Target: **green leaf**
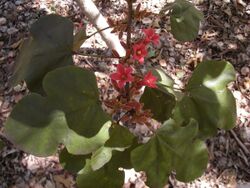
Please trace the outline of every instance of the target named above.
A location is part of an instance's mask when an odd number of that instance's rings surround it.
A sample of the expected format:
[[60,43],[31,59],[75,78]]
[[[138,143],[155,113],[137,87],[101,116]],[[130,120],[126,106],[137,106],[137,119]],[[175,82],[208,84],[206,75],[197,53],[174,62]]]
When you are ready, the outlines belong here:
[[[31,94],[23,98],[15,107],[7,120],[5,128],[7,136],[22,149],[30,153],[40,156],[47,156],[53,154],[56,150],[59,143],[65,144],[69,152],[73,154],[87,154],[94,151],[103,145],[109,137],[108,130],[111,124],[106,114],[102,110],[98,100],[98,94],[96,84],[92,79],[88,78],[91,74],[87,71],[76,67],[70,66],[57,69],[47,74],[44,80],[45,91],[47,91],[48,95],[47,97],[42,97],[37,94]],[[79,131],[79,126],[84,130],[86,130],[86,134],[88,137],[93,135],[94,137],[90,138],[86,138],[69,128],[69,125]],[[63,84],[64,86],[65,92],[61,89]],[[59,95],[58,91],[54,90],[56,88],[61,92]],[[72,121],[73,118],[76,122]],[[93,113],[90,113],[91,109]]]
[[177,121],[181,123],[187,121],[191,118],[193,118],[197,120],[199,124],[199,137],[204,138],[215,135],[217,131],[217,128],[226,129],[226,130],[230,129],[234,127],[236,122],[236,107],[235,100],[230,90],[225,86],[230,82],[234,80],[235,76],[235,72],[233,67],[230,63],[223,61],[205,61],[198,65],[188,83],[187,88],[186,87],[187,92],[180,102],[178,102],[173,114],[173,118]]
[[86,26],[84,25],[74,36],[73,45],[73,49],[71,50],[75,51],[79,50],[81,46],[85,41],[86,39],[87,41],[88,37],[86,34]]
[[99,148],[104,145],[104,144],[109,138],[109,129],[111,126],[111,121],[109,121],[105,123],[98,133],[94,136],[90,138],[87,138],[79,135],[73,131],[71,129],[68,133],[67,137],[64,138],[64,142],[66,146],[69,153],[77,155],[84,155],[95,151]]
[[115,151],[123,151],[126,149],[124,148],[114,148],[106,147],[102,147],[100,148],[92,154],[91,159],[91,166],[94,171],[100,169],[102,167],[111,160],[112,156],[112,152]]
[[198,88],[203,86],[209,88],[213,90],[223,90],[225,89],[227,84],[235,80],[235,71],[233,67],[229,62],[223,61],[204,61],[197,66],[190,79],[187,86],[187,90],[190,90]]
[[208,154],[206,146],[204,142],[199,140],[195,140],[190,146],[185,149],[181,156],[177,156],[175,159],[175,163],[174,167],[176,172],[176,179],[183,182],[188,182],[193,180],[201,176],[206,168],[207,167],[208,159]]
[[170,16],[171,28],[171,32],[176,39],[180,41],[190,41],[194,39],[195,39],[198,34],[200,21],[203,20],[203,13],[198,10],[189,2],[185,0],[176,0],[173,6],[172,11]]
[[[124,152],[123,151],[129,147],[129,148],[125,153],[130,153],[130,151],[138,145],[136,141],[135,140],[136,137],[126,128],[120,125],[115,125],[113,128],[109,129],[110,133],[110,137],[105,144],[105,145],[94,152],[91,158],[91,165],[93,170],[97,170],[102,167],[107,163],[109,162],[114,152],[117,153],[118,151],[124,153]],[[128,159],[131,156],[127,156]]]
[[97,87],[95,75],[91,71],[71,66],[59,68],[47,74],[43,82],[44,89],[48,95],[48,99],[59,109],[65,112],[67,120],[68,126],[77,133],[86,137],[91,137],[95,135],[100,129],[104,123],[106,123],[109,119],[108,115],[102,110]]
[[90,160],[86,160],[86,165],[82,171],[80,171],[78,176],[77,177],[77,183],[78,187],[91,188],[98,187],[109,188],[113,188],[122,187],[124,180],[124,172],[117,169],[120,167],[127,168],[131,168],[130,161],[130,151],[132,150],[126,149],[125,151],[121,152],[117,151],[113,151],[113,155],[110,161],[107,163],[101,168],[95,171],[93,171]]
[[14,85],[18,84],[21,80],[25,80],[30,91],[37,92],[41,94],[45,94],[42,88],[42,81],[44,76],[50,71],[60,67],[73,64],[72,56],[73,38],[73,23],[69,20],[60,16],[56,15],[49,15],[41,18],[31,26],[31,37],[23,42],[14,72],[12,79],[12,84]]
[[135,137],[128,129],[124,127],[119,125],[115,125],[114,128],[109,129],[110,133],[110,137],[105,144],[106,147],[127,147],[131,145]]
[[[132,163],[136,171],[145,171],[148,179],[147,182],[150,187],[161,188],[166,184],[168,177],[172,170],[180,171],[178,169],[189,168],[177,176],[184,180],[185,178],[194,179],[201,175],[203,170],[204,170],[208,160],[202,160],[202,166],[200,162],[199,164],[193,163],[189,165],[189,160],[182,160],[188,152],[188,158],[193,162],[197,157],[197,153],[201,152],[203,155],[207,155],[207,151],[206,148],[200,149],[202,148],[193,141],[196,135],[198,130],[198,126],[195,120],[191,120],[187,126],[181,127],[172,120],[168,120],[170,121],[165,122],[162,128],[158,130],[154,136],[145,144],[137,148],[132,151],[131,156]],[[192,153],[187,151],[189,148],[193,148],[194,151],[200,151]],[[191,174],[187,174],[189,170],[193,170]]]
[[154,118],[159,121],[162,122],[166,120],[171,116],[173,108],[174,108],[175,104],[175,97],[171,94],[166,91],[162,91],[158,89],[154,89],[146,87],[142,96],[141,97],[140,102],[144,103],[144,107],[145,109],[149,109],[151,110],[153,114],[153,118]]
[[62,143],[63,139],[67,133],[68,129],[64,112],[53,108],[46,99],[37,94],[30,94],[25,97],[16,105],[11,114],[7,120],[5,127],[5,133],[9,139],[13,142],[20,148],[24,150],[29,153],[35,154],[37,156],[48,156],[53,154],[56,152],[58,144]]
[[111,160],[112,156],[112,148],[104,147],[102,147],[97,150],[97,151],[92,154],[90,164],[91,162],[91,168],[95,171],[101,168],[102,167]]
[[174,94],[173,87],[174,83],[173,79],[166,74],[163,70],[159,68],[156,68],[151,70],[153,74],[153,75],[157,77],[157,83],[158,87],[164,91],[166,91],[172,94]]
[[124,177],[124,172],[120,171],[118,171],[118,168],[112,168],[108,166],[108,165],[96,171],[93,171],[90,164],[90,161],[86,160],[86,165],[83,170],[82,173],[77,176],[77,183],[78,187],[91,188],[99,187],[108,188],[115,188],[120,187],[123,185]]
[[90,157],[90,155],[74,155],[69,153],[66,148],[64,148],[59,155],[59,159],[60,163],[64,169],[65,169],[72,173],[78,173],[85,165],[85,163],[86,159]]

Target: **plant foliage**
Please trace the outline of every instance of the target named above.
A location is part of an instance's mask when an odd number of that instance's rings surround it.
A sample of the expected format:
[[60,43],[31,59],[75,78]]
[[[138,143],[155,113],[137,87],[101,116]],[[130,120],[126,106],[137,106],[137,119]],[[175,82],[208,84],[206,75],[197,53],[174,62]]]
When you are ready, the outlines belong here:
[[185,0],[176,0],[173,6],[170,17],[171,27],[171,32],[176,39],[180,41],[190,41],[196,38],[197,34],[198,34],[200,21],[203,20],[203,14],[198,10],[189,2]]
[[56,68],[63,66],[69,65],[73,65],[72,55],[73,39],[73,23],[69,20],[63,17],[56,15],[51,15],[43,17],[33,24],[30,30],[31,36],[23,42],[17,62],[12,81],[13,85],[18,84],[21,80],[25,80],[30,91],[37,92],[43,95],[42,82],[45,75],[50,71]]
[[[57,15],[48,15],[38,20],[31,28],[31,36],[23,42],[17,62],[12,81],[14,85],[24,80],[31,92],[16,104],[5,124],[5,135],[22,150],[38,156],[48,156],[56,153],[59,145],[63,144],[64,148],[59,155],[60,162],[64,168],[73,173],[77,174],[77,186],[91,188],[95,187],[114,188],[121,187],[124,179],[124,173],[120,168],[134,168],[138,171],[145,171],[147,175],[147,183],[150,187],[161,188],[167,183],[168,176],[174,171],[178,180],[185,182],[191,181],[201,176],[206,168],[208,160],[208,152],[204,140],[216,134],[217,129],[231,129],[235,125],[236,117],[236,109],[235,100],[227,85],[235,79],[235,72],[232,65],[225,61],[203,61],[195,69],[185,88],[177,90],[174,86],[174,81],[162,70],[158,68],[147,69],[146,73],[139,70],[151,55],[149,51],[154,51],[153,47],[159,44],[161,37],[152,29],[144,29],[142,38],[138,39],[127,51],[126,57],[119,59],[116,72],[110,75],[113,87],[118,94],[114,98],[101,102],[95,76],[91,71],[73,66],[72,56],[87,38],[84,26],[73,36],[73,23],[67,19]],[[177,40],[184,41],[193,40],[197,35],[202,15],[192,4],[184,0],[176,0],[171,7],[171,32]],[[152,137],[145,143],[138,143],[138,135],[132,134],[130,130],[135,124],[139,126],[144,125],[150,127]],[[148,15],[146,11],[140,11],[140,5],[136,9],[136,19]],[[162,125],[156,130],[152,125],[152,117]],[[104,103],[112,112],[112,117],[103,110]],[[124,31],[124,22],[123,25],[118,25],[116,30]],[[143,92],[138,101],[138,94],[141,90]]]

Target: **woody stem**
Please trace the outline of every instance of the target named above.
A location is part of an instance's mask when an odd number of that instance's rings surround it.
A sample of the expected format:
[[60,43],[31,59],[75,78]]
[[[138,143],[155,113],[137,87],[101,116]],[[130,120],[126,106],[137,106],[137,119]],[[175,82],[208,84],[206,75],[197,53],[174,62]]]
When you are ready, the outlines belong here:
[[132,21],[133,17],[132,19],[133,13],[132,0],[127,0],[128,8],[128,14],[127,29],[127,46],[129,50],[131,47],[131,29]]

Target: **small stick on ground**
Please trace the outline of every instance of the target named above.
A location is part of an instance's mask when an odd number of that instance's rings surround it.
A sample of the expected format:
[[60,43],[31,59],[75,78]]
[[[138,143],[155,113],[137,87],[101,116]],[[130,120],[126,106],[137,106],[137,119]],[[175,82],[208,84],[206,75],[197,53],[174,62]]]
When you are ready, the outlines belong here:
[[238,144],[242,149],[247,156],[250,156],[250,152],[238,137],[234,130],[230,130],[230,134],[231,133]]

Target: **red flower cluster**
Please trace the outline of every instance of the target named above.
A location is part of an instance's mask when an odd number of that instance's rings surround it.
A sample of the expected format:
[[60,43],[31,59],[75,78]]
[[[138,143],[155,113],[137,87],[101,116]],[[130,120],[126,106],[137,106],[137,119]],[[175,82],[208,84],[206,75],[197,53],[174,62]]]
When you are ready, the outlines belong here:
[[124,87],[124,86],[127,82],[131,82],[135,79],[134,78],[131,74],[133,70],[132,69],[131,67],[126,67],[121,64],[118,64],[117,67],[117,72],[110,75],[111,79],[117,81],[117,84],[120,89]]
[[[153,72],[149,72],[145,75],[143,79],[136,77],[138,79],[134,79],[134,77],[132,74],[133,70],[131,67],[127,67],[120,63],[120,64],[117,65],[117,71],[109,76],[111,77],[113,84],[120,89],[124,88],[125,84],[128,83],[135,81],[139,87],[143,86],[147,86],[152,88],[156,88],[156,82],[157,78],[151,73]],[[133,59],[137,61],[141,64],[145,63],[144,62],[144,58],[148,55],[147,46],[151,41],[155,45],[159,43],[159,35],[155,33],[154,29],[149,28],[151,29],[144,29],[143,31],[145,35],[145,37],[140,42],[136,43],[132,46],[133,50],[133,54],[132,55]],[[127,56],[130,56],[130,50],[127,50],[128,53]],[[139,81],[139,82],[136,81],[140,80]]]
[[[133,71],[131,67],[126,67],[121,64],[118,64],[117,67],[117,72],[114,73],[110,75],[111,79],[116,82],[118,87],[121,89],[125,86],[126,83],[133,82],[134,80],[134,76],[132,76],[132,71]],[[140,86],[147,86],[153,88],[157,88],[156,84],[157,78],[151,73],[153,72],[148,72],[144,77],[139,83]]]
[[141,41],[133,45],[133,59],[137,60],[140,64],[143,64],[144,60],[144,59],[148,54],[147,49],[147,45],[152,42],[155,45],[159,44],[159,35],[155,33],[154,29],[150,28],[151,29],[144,29],[143,31],[145,35],[145,38]]
[[159,43],[159,38],[160,38],[158,34],[155,33],[154,29],[150,29],[152,28],[148,29],[144,29],[143,31],[146,37],[145,37],[144,41],[147,45],[148,44],[151,42],[155,45],[158,45]]
[[144,75],[139,71],[135,68],[135,69],[129,66],[136,62],[143,64],[145,58],[148,54],[149,44],[151,43],[155,45],[159,44],[159,35],[157,35],[153,29],[143,29],[144,35],[143,39],[138,42],[132,45],[132,49],[126,49],[126,56],[120,60],[120,62],[117,66],[116,72],[110,75],[111,80],[114,87],[120,94],[115,98],[105,101],[106,106],[112,109],[113,113],[124,113],[118,121],[127,122],[133,124],[133,123],[144,124],[150,126],[148,119],[152,117],[152,113],[150,111],[143,108],[143,104],[134,99],[140,93],[140,89],[145,86],[152,88],[157,88],[156,81],[157,83],[157,78],[153,75],[151,71],[148,72]]

